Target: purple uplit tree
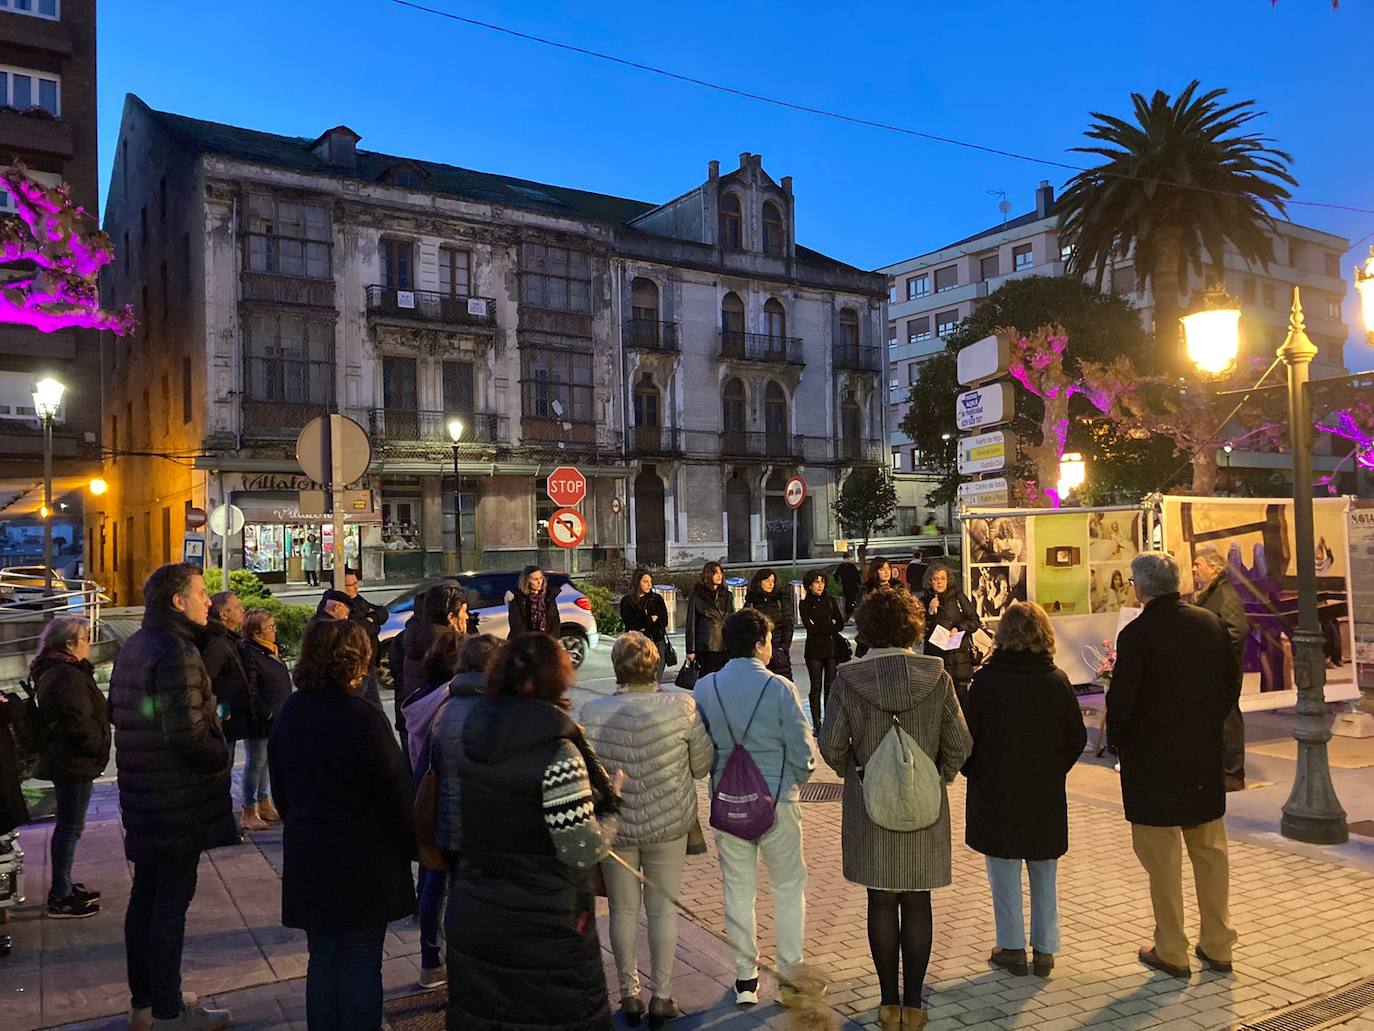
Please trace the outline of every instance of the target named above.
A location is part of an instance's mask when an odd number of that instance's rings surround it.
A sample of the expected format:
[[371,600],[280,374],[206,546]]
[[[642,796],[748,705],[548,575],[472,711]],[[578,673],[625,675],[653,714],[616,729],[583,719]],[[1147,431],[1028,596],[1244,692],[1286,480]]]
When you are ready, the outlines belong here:
[[76,328],[107,330],[122,337],[135,327],[133,311],[127,306],[121,311],[104,311],[99,305],[98,270],[112,260],[115,253],[109,237],[95,226],[94,219],[72,201],[67,186],[47,187],[29,177],[21,163],[0,170],[0,185],[11,195],[17,214],[0,222],[0,264],[20,273],[0,282],[0,321],[31,326],[45,332]]
[[1057,490],[1060,460],[1064,452],[1070,425],[1070,401],[1076,395],[1082,396],[1096,413],[1086,417],[1089,421],[1096,418],[1111,419],[1118,417],[1120,400],[1134,389],[1140,378],[1128,359],[1119,357],[1108,363],[1081,361],[1077,377],[1070,373],[1065,364],[1068,336],[1061,326],[1041,327],[1030,336],[1016,335],[1012,338],[1009,374],[1027,390],[1044,401],[1040,444],[1023,447],[1023,454],[1034,468],[1034,478],[1023,483],[1027,504],[1036,507],[1058,507],[1060,500]]

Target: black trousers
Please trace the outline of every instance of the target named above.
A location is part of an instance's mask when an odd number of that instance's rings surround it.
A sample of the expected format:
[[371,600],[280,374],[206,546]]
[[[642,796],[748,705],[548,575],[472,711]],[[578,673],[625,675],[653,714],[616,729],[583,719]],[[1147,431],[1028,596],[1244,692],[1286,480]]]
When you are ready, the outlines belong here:
[[199,854],[192,854],[134,863],[132,888],[125,920],[125,937],[127,972],[133,1009],[151,1007],[153,1018],[161,1020],[175,1019],[182,1011],[181,964],[187,911],[196,891]]
[[809,704],[814,732],[818,733],[822,725],[823,715],[830,691],[837,673],[837,663],[834,658],[828,659],[805,659],[809,680]]

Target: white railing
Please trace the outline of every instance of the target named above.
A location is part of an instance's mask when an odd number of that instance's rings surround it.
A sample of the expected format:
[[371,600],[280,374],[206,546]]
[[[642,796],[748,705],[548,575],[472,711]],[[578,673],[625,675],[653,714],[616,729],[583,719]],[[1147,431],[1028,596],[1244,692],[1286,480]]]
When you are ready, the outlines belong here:
[[56,616],[80,616],[89,622],[91,644],[101,643],[102,609],[110,603],[101,586],[95,581],[54,578],[52,594],[46,594],[43,586],[34,584],[35,579],[30,573],[19,577],[5,576],[6,570],[0,570],[0,653],[33,652],[46,624]]

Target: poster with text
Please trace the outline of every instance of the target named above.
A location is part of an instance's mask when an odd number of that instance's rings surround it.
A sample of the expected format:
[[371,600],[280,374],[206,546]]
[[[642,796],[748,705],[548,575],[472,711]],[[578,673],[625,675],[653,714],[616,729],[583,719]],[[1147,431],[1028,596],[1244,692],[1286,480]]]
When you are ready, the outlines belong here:
[[1035,567],[1035,599],[1051,616],[1088,614],[1090,610],[1090,592],[1088,555],[1089,541],[1088,530],[1090,514],[1064,514],[1051,518],[1037,518],[1034,529]]

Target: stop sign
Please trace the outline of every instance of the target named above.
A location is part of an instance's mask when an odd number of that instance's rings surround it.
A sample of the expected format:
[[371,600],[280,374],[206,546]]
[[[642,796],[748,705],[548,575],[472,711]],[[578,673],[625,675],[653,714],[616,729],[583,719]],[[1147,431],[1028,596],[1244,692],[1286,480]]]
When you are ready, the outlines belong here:
[[547,494],[551,501],[563,508],[576,506],[585,499],[587,491],[587,481],[585,475],[575,467],[561,466],[550,472],[547,481]]

